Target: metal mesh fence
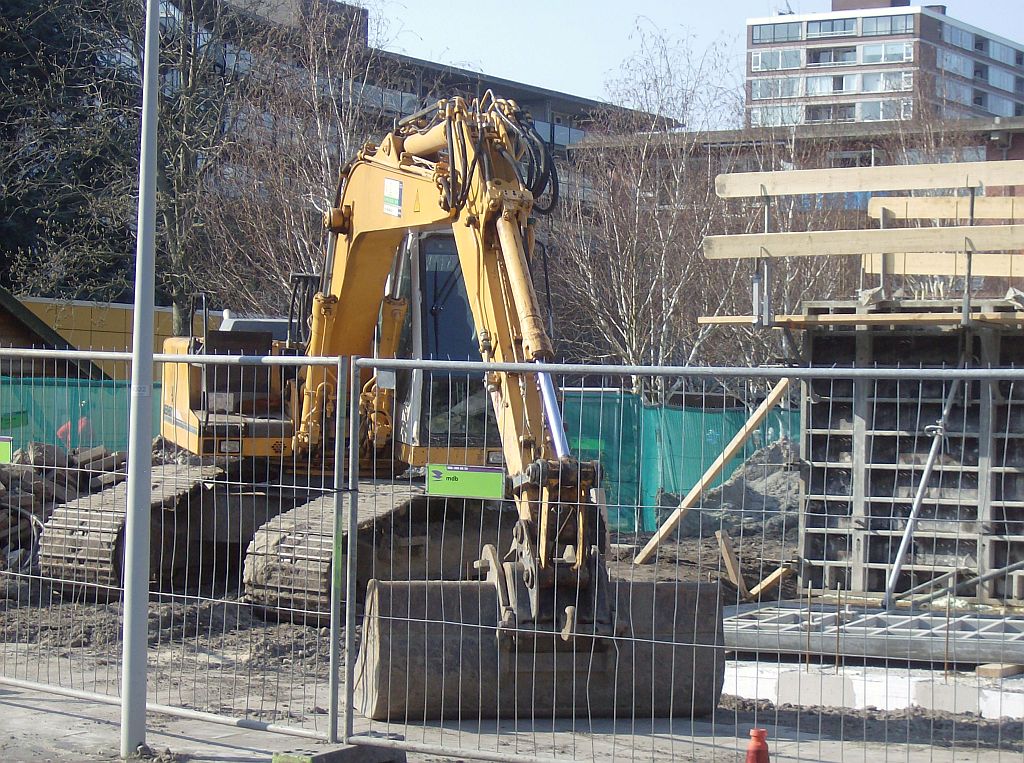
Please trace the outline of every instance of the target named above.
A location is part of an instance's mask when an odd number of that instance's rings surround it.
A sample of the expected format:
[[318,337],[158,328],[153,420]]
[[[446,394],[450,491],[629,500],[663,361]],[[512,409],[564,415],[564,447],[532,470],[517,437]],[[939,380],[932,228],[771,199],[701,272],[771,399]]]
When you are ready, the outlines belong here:
[[[580,615],[595,587],[556,577],[546,593],[559,604],[548,623],[531,618],[514,545],[522,502],[461,497],[444,465],[473,461],[486,467],[488,453],[502,446],[496,419],[487,416],[485,366],[359,360],[358,365],[401,387],[413,364],[429,394],[411,432],[429,454],[397,477],[376,465],[401,460],[401,443],[389,442],[380,461],[361,460],[356,498],[362,523],[375,528],[376,547],[359,544],[360,577],[374,580],[361,602],[362,627],[348,639],[357,656],[351,695],[356,714],[353,742],[397,745],[430,753],[508,759],[737,759],[746,754],[752,729],[766,728],[771,754],[786,759],[1018,759],[1024,752],[1021,741],[1024,680],[1015,676],[1024,627],[1012,582],[1022,565],[1010,525],[1018,495],[979,492],[982,482],[997,492],[1020,467],[1005,442],[1014,376],[936,368],[839,370],[779,369],[635,369],[616,372],[558,366],[565,422],[574,455],[610,464],[589,496],[591,516],[602,517],[611,622],[587,624]],[[566,638],[560,607],[575,599],[576,627]],[[504,566],[509,594],[489,573],[495,564]],[[481,564],[476,549],[489,543],[498,551]],[[420,497],[394,499],[396,482]]]
[[[214,714],[226,721],[329,738],[340,715],[348,740],[464,759],[742,759],[753,729],[765,728],[773,759],[1020,759],[1024,754],[1024,502],[1018,408],[1024,374],[1016,370],[900,369],[623,369],[554,366],[571,454],[601,464],[587,490],[571,502],[557,491],[572,474],[552,478],[553,523],[571,536],[582,516],[595,530],[531,573],[544,584],[531,587],[521,554],[525,503],[517,501],[486,378],[495,366],[360,360],[351,378],[331,359],[333,396],[352,405],[329,406],[312,459],[291,449],[295,418],[286,383],[307,360],[190,356],[186,365],[207,395],[177,397],[176,378],[163,373],[161,421],[182,426],[154,442],[148,666],[150,701],[165,710]],[[0,681],[20,681],[117,700],[120,678],[125,454],[88,433],[126,430],[127,397],[81,413],[69,404],[0,464],[0,586]],[[81,356],[35,360],[3,352],[0,413],[9,427],[48,404],[26,390],[57,389],[72,403],[104,380],[82,381]],[[568,574],[585,549],[603,565]],[[528,368],[512,368],[514,384],[536,383]],[[269,449],[254,456],[244,450],[258,439]]]

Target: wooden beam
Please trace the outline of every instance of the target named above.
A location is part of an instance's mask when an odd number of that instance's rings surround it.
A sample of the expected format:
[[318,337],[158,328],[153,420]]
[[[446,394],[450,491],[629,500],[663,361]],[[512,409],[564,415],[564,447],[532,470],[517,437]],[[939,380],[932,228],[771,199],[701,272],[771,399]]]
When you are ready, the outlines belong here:
[[734,235],[728,236],[707,236],[704,240],[704,254],[708,260],[771,258],[803,256],[858,255],[898,252],[941,252],[970,250],[986,252],[1015,251],[1024,249],[1024,225],[991,225],[888,229],[822,231]]
[[753,599],[758,599],[764,594],[770,591],[780,584],[788,576],[795,573],[792,564],[784,564],[778,568],[767,576],[749,591],[749,596]]
[[750,600],[751,595],[743,578],[740,564],[731,543],[731,539],[726,531],[721,530],[714,532],[722,554],[728,577],[735,586],[744,600]]
[[[966,274],[967,258],[964,253],[945,252],[923,253],[903,253],[877,254],[865,255],[862,260],[862,267],[865,273],[876,274],[881,272],[883,256],[886,258],[886,272],[891,275],[939,275],[954,276]],[[973,276],[1011,277],[1024,275],[1024,256],[1017,254],[993,253],[977,253],[972,256],[971,271]]]
[[[971,211],[970,197],[962,196],[948,196],[944,197],[874,197],[869,200],[868,215],[870,219],[903,220],[938,219],[946,220],[970,219]],[[975,198],[974,214],[975,220],[1008,220],[1014,222],[1024,222],[1024,197],[1005,196],[999,197],[990,196]]]
[[731,316],[699,316],[697,320],[698,325],[754,325],[755,317],[751,315],[733,315]]
[[924,190],[1024,185],[1024,160],[888,166],[860,168],[799,170],[722,174],[716,178],[716,191],[721,198],[859,192]]
[[[821,325],[889,325],[910,324],[940,326],[945,325],[958,325],[961,321],[961,313],[957,311],[944,313],[934,312],[845,313],[812,315],[792,314],[775,316],[773,327],[802,328]],[[970,318],[975,321],[1011,325],[1024,323],[1024,311],[1006,311],[1004,312],[972,312]],[[739,323],[748,324],[753,322],[753,316],[701,316],[698,321],[705,324],[715,324],[721,321],[727,325]]]
[[779,380],[762,403],[758,406],[738,432],[733,437],[722,452],[709,466],[701,477],[635,558],[633,563],[640,564],[648,562],[660,544],[676,527],[726,465],[739,451],[753,432],[757,429],[770,411],[779,403],[791,380],[784,378]]
[[976,666],[976,672],[978,676],[990,678],[1002,678],[1016,675],[1024,673],[1024,665],[1011,663],[989,663]]

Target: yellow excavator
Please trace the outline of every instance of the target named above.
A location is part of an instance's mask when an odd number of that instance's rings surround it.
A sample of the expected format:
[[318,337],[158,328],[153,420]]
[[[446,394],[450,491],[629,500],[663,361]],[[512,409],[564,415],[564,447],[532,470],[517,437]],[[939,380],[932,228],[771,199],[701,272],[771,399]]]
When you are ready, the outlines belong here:
[[[336,400],[336,368],[308,363],[292,378],[275,371],[202,366],[195,355],[220,353],[475,359],[536,366],[530,373],[488,372],[477,390],[453,386],[449,377],[412,372],[396,383],[379,373],[360,382],[360,463],[377,478],[370,487],[388,508],[367,519],[367,540],[360,548],[366,595],[356,691],[362,711],[371,718],[549,715],[689,715],[713,711],[722,687],[721,612],[716,586],[611,581],[606,566],[607,536],[600,499],[601,465],[571,455],[553,381],[543,367],[554,355],[530,274],[536,214],[548,213],[557,201],[558,183],[553,157],[516,102],[486,95],[478,99],[447,98],[403,120],[378,144],[368,143],[345,169],[324,223],[330,239],[323,276],[296,279],[292,314],[301,318],[284,342],[262,332],[224,331],[168,340],[164,350],[184,357],[164,368],[162,436],[193,454],[262,459],[308,475],[333,466],[335,417],[347,401]],[[263,605],[325,611],[330,582],[331,545],[304,505],[267,520],[248,547],[244,577],[247,595]],[[417,481],[392,477],[406,469],[436,465],[504,467],[504,495],[488,502],[426,495]],[[457,562],[424,561],[393,538],[408,535],[413,524],[437,547],[458,547]],[[455,421],[460,410],[458,447],[436,423]],[[488,428],[497,439],[472,436]]]

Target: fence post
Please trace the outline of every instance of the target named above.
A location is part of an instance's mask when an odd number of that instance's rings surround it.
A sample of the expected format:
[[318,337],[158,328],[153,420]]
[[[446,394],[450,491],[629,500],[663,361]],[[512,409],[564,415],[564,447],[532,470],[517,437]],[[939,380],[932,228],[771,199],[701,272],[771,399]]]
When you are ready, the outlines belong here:
[[350,393],[348,422],[349,426],[348,485],[348,529],[346,571],[346,599],[345,603],[346,621],[345,646],[346,672],[344,726],[344,742],[349,743],[354,731],[354,710],[353,706],[356,656],[355,651],[356,605],[357,592],[356,569],[358,518],[359,423],[359,375],[358,358],[354,356],[350,360]]
[[160,2],[147,0],[139,177],[135,295],[126,526],[125,533],[123,641],[122,660],[121,757],[129,757],[144,743],[146,734],[147,661],[151,488],[153,337],[156,199],[157,124]]
[[347,359],[339,356],[337,363],[336,374],[334,467],[333,486],[334,492],[330,610],[329,695],[328,742],[338,743],[338,705],[339,697],[342,584],[342,553],[344,503],[342,497],[344,482],[343,468],[345,448],[346,419]]

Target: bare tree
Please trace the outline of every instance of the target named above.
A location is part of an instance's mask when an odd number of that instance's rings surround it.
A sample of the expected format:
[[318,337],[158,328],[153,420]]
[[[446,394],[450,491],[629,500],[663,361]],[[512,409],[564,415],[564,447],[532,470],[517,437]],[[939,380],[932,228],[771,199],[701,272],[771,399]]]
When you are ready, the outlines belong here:
[[[290,273],[319,271],[324,256],[322,214],[333,201],[342,166],[395,115],[401,114],[408,95],[388,86],[395,76],[388,59],[366,44],[366,30],[327,0],[311,0],[296,24],[250,52],[249,86],[238,106],[239,137],[223,150],[223,170],[208,180],[205,188],[212,211],[208,217],[209,267],[204,268],[203,288],[215,293],[219,302],[247,312],[277,313],[287,308]],[[288,51],[287,64],[282,62],[282,51]]]
[[727,69],[722,59],[711,52],[696,58],[659,35],[643,35],[640,54],[622,68],[627,74],[612,85],[613,98],[635,110],[610,109],[596,119],[587,142],[573,153],[573,162],[566,175],[567,194],[553,223],[551,260],[555,275],[559,339],[569,355],[588,360],[610,358],[627,363],[692,364],[714,329],[697,323],[698,314],[718,314],[729,306],[739,272],[736,266],[723,268],[706,262],[701,254],[704,235],[720,231],[727,218],[714,192],[714,178],[720,169],[722,158],[697,151],[703,134],[726,103],[734,118],[738,113],[737,91],[706,84],[723,82]]

